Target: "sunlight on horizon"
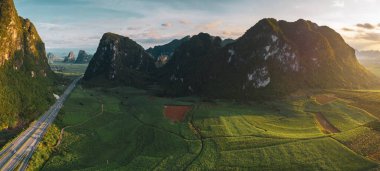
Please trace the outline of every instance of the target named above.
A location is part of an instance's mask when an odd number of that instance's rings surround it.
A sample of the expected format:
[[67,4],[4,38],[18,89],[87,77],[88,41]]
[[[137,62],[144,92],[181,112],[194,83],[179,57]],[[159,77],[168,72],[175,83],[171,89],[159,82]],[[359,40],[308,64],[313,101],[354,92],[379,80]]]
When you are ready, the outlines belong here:
[[48,49],[65,49],[80,48],[94,51],[103,33],[108,32],[114,32],[132,38],[146,48],[167,43],[171,40],[181,38],[188,35],[194,35],[200,32],[205,32],[224,38],[238,38],[247,30],[263,18],[275,18],[279,20],[295,21],[301,18],[312,21],[320,25],[326,25],[338,31],[353,48],[360,50],[380,50],[380,21],[376,18],[380,1],[370,0],[334,0],[312,1],[288,0],[282,1],[278,0],[268,1],[259,0],[251,1],[247,0],[231,1],[224,0],[220,1],[176,1],[170,0],[160,1],[144,0],[140,1],[134,0],[123,1],[117,0],[104,1],[98,0],[54,0],[32,0],[28,1],[15,0],[20,16],[27,16],[34,21]]

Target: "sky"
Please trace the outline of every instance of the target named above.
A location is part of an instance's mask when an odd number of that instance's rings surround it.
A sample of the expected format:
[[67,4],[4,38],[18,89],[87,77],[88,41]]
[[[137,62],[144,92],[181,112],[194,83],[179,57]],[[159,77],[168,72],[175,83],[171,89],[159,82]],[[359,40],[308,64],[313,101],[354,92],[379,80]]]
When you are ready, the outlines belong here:
[[301,18],[312,21],[320,25],[326,25],[334,29],[343,36],[347,43],[358,50],[380,50],[380,0],[14,0],[20,16],[30,19],[36,26],[39,33],[46,45],[47,51],[54,52],[60,52],[83,49],[93,53],[96,49],[102,35],[107,32],[113,32],[133,39],[145,48],[167,43],[174,39],[182,38],[187,35],[194,35],[200,32],[205,32],[224,38],[237,38],[263,18],[274,18],[280,20],[295,21]]

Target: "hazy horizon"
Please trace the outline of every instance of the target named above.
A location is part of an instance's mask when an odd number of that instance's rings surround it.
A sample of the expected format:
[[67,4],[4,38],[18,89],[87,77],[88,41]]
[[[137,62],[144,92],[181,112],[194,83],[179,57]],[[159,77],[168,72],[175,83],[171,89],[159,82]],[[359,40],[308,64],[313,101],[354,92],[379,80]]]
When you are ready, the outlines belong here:
[[48,52],[84,49],[93,54],[103,33],[112,32],[130,37],[140,44],[145,48],[167,43],[174,39],[182,38],[187,35],[194,35],[200,32],[204,32],[224,38],[238,38],[247,30],[263,18],[274,18],[280,20],[295,21],[301,18],[312,21],[320,25],[325,25],[332,28],[342,35],[348,44],[359,50],[380,50],[380,21],[375,17],[378,12],[377,6],[380,6],[380,1],[372,0],[343,0],[303,1],[299,0],[293,1],[288,0],[282,1],[277,0],[269,1],[260,0],[252,1],[247,0],[231,1],[224,0],[220,1],[182,1],[166,0],[157,2],[152,0],[130,0],[126,1],[118,0],[101,1],[97,0],[32,0],[26,1],[14,0],[20,16],[31,19],[36,26],[46,46]]

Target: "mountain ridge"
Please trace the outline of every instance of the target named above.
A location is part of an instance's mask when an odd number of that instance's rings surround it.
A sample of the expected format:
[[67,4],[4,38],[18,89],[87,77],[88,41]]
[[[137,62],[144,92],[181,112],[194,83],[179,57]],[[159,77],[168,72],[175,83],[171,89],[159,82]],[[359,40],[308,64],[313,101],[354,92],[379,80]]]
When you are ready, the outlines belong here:
[[370,87],[379,83],[378,78],[365,69],[357,60],[354,49],[350,47],[338,33],[326,26],[319,26],[315,23],[301,19],[294,22],[266,18],[261,20],[237,39],[225,44],[221,38],[202,33],[191,37],[186,41],[182,42],[175,50],[169,60],[154,73],[145,73],[155,79],[163,88],[166,95],[178,96],[197,95],[218,98],[254,99],[266,96],[275,96],[288,94],[298,89],[317,88],[346,88],[350,89]]
[[154,58],[158,58],[159,56],[164,55],[169,56],[169,57],[173,55],[174,51],[183,43],[189,40],[191,36],[186,36],[180,39],[175,39],[168,43],[167,44],[154,46],[155,47],[146,49],[147,52],[151,54]]
[[79,50],[78,55],[75,61],[76,64],[84,64],[89,63],[92,57],[92,55],[89,55],[86,51],[82,50]]
[[84,80],[89,83],[91,79],[92,80],[106,80],[110,81],[121,82],[128,85],[135,85],[141,86],[145,85],[146,79],[149,79],[150,72],[154,72],[155,68],[154,61],[151,55],[146,52],[143,47],[138,44],[134,41],[126,37],[112,33],[105,33],[100,41],[99,46],[97,50],[89,64],[84,76]]

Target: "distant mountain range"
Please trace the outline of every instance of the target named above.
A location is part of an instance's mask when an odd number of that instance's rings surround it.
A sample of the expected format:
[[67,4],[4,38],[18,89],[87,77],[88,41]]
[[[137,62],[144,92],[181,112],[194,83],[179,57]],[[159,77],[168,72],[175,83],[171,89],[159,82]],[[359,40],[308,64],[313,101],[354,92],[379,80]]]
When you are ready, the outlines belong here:
[[362,51],[356,51],[356,56],[359,57],[357,58],[361,60],[364,59],[362,60],[369,59],[378,59],[380,62],[380,51],[374,50],[370,50],[366,51],[364,50]]
[[50,102],[54,100],[53,95],[55,75],[50,69],[46,56],[45,47],[35,27],[29,20],[18,16],[16,9],[12,0],[0,0],[0,87],[0,129],[21,125],[33,118],[39,116],[42,112],[46,110]]
[[49,61],[49,63],[60,62],[70,63],[81,64],[85,64],[89,63],[93,56],[94,55],[89,54],[84,50],[79,50],[77,57],[74,52],[75,51],[70,51],[67,56],[62,57],[54,53],[50,52],[48,53],[47,57]]
[[175,50],[181,45],[185,42],[189,41],[190,40],[190,36],[187,36],[181,39],[180,40],[176,39],[172,41],[167,44],[159,46],[156,46],[152,48],[147,49],[146,52],[150,53],[155,59],[159,58],[161,56],[166,56],[171,57],[174,53]]
[[58,61],[61,62],[64,60],[63,58],[59,56],[54,54],[54,53],[49,52],[47,55],[48,60],[50,64],[51,64]]
[[64,58],[63,62],[68,63],[75,63],[76,59],[75,55],[73,51],[70,51],[68,55]]
[[75,63],[80,64],[85,64],[90,62],[93,56],[89,54],[87,54],[87,52],[83,50],[80,50],[77,57],[75,61]]
[[[278,21],[274,19],[263,19],[251,28],[242,36],[236,40],[226,40],[204,33],[174,41],[166,45],[156,47],[145,50],[131,39],[118,35],[108,33],[103,36],[97,51],[86,72],[85,79],[88,83],[94,83],[94,80],[112,81],[113,83],[120,82],[126,85],[137,86],[136,82],[147,84],[158,84],[164,89],[165,95],[179,96],[190,95],[196,95],[219,98],[228,98],[245,99],[260,98],[264,96],[275,96],[287,94],[299,89],[318,88],[364,88],[379,84],[379,80],[358,63],[354,49],[349,46],[338,33],[326,26],[319,26],[311,21],[299,20],[295,22]],[[160,56],[167,56],[165,63],[161,62],[157,65]]]

